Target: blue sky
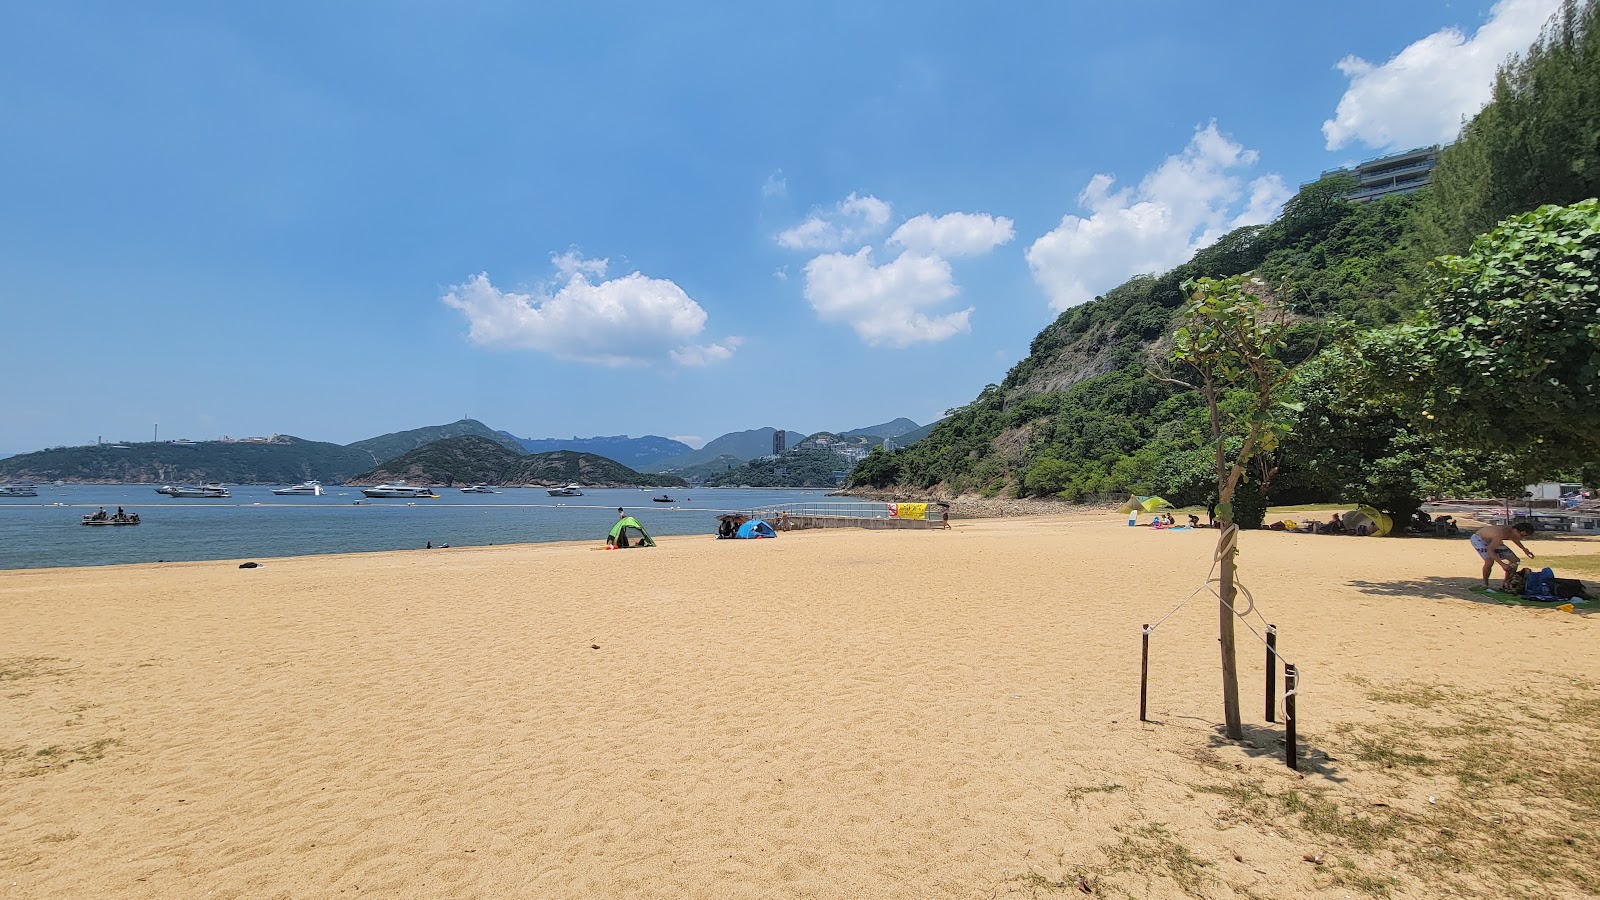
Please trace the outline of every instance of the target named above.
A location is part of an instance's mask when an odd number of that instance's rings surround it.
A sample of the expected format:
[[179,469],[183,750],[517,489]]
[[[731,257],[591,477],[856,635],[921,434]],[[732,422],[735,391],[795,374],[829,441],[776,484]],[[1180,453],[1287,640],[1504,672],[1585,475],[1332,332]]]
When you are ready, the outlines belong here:
[[1494,64],[1531,41],[1556,0],[1310,4],[1159,2],[1119,3],[524,4],[520,3],[11,3],[0,35],[0,298],[0,375],[8,389],[0,453],[107,439],[203,438],[276,432],[342,442],[469,415],[526,437],[651,433],[700,440],[760,425],[839,430],[907,416],[926,423],[1001,378],[1055,314],[1140,272],[1168,268],[1223,229],[1268,218],[1296,186],[1330,167],[1445,138],[1484,101]]

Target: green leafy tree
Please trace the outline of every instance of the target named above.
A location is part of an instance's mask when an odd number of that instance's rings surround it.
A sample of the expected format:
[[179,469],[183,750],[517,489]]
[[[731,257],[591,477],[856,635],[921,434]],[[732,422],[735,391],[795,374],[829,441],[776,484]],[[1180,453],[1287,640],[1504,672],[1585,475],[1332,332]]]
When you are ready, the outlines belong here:
[[1354,341],[1356,352],[1366,359],[1375,385],[1404,400],[1427,428],[1454,436],[1465,446],[1507,452],[1532,474],[1548,474],[1592,463],[1600,438],[1600,225],[1600,202],[1591,199],[1566,207],[1548,206],[1509,219],[1474,243],[1468,255],[1439,259],[1426,309],[1417,323],[1366,334]]
[[1297,407],[1287,444],[1288,461],[1276,484],[1292,493],[1364,503],[1385,512],[1401,527],[1409,523],[1427,497],[1505,496],[1525,483],[1507,455],[1462,446],[1424,431],[1382,396],[1365,391],[1359,376],[1363,363],[1341,347],[1330,348],[1297,368],[1290,390]]
[[[1275,451],[1288,426],[1283,396],[1292,372],[1278,356],[1284,349],[1287,326],[1281,313],[1270,311],[1241,275],[1221,280],[1204,278],[1184,285],[1192,299],[1183,309],[1170,356],[1171,362],[1193,374],[1189,382],[1161,375],[1163,380],[1200,393],[1209,417],[1220,531],[1217,552],[1220,565],[1219,614],[1226,735],[1236,740],[1243,738],[1238,699],[1237,664],[1234,652],[1234,614],[1237,528],[1233,500],[1253,461]],[[1237,451],[1230,451],[1228,440],[1233,434],[1243,435]]]

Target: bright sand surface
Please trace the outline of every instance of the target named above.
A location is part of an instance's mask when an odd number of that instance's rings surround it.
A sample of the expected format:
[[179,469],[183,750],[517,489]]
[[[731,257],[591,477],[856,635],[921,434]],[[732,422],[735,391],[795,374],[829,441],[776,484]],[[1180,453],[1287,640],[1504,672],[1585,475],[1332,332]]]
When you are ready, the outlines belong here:
[[[1530,834],[1566,809],[1560,797],[1479,794],[1447,771],[1446,729],[1417,739],[1436,769],[1400,773],[1369,742],[1393,721],[1464,722],[1525,684],[1528,696],[1566,703],[1575,676],[1600,670],[1600,618],[1486,603],[1467,592],[1479,565],[1465,540],[1347,538],[1259,532],[1242,535],[1241,573],[1306,679],[1299,700],[1305,774],[1284,768],[1280,725],[1265,724],[1262,645],[1240,628],[1241,696],[1250,747],[1221,740],[1216,600],[1196,598],[1152,638],[1150,725],[1138,722],[1140,623],[1154,622],[1206,578],[1216,531],[1157,532],[1100,516],[963,521],[953,531],[822,531],[751,542],[669,537],[653,550],[597,551],[590,545],[552,544],[283,559],[246,571],[231,562],[0,572],[0,897],[900,897],[1085,896],[1132,896],[1358,896],[1386,877],[1395,896],[1484,895],[1581,895],[1572,878],[1541,884],[1483,861],[1431,870],[1417,858],[1419,834],[1464,858],[1489,849],[1449,844],[1451,821],[1515,815]],[[1289,796],[1297,790],[1348,817],[1408,816],[1398,839],[1318,827]],[[1541,558],[1600,551],[1600,541],[1533,540]],[[1592,760],[1594,732],[1572,723],[1561,745]]]

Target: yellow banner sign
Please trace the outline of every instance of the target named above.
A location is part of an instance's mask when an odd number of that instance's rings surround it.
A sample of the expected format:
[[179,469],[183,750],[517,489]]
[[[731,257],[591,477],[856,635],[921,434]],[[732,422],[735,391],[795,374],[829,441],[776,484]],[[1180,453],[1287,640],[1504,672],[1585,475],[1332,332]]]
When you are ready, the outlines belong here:
[[928,504],[924,503],[902,503],[896,504],[890,503],[889,508],[889,513],[892,518],[926,520]]

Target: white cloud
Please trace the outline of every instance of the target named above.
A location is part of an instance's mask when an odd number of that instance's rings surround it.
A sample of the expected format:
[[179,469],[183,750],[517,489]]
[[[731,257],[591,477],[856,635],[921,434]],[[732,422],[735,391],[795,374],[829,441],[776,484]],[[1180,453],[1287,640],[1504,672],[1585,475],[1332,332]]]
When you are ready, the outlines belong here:
[[761,192],[763,199],[779,199],[787,196],[787,186],[786,179],[781,169],[769,175],[762,185]]
[[1268,221],[1292,193],[1275,173],[1255,178],[1248,186],[1248,197],[1242,210],[1237,208],[1244,193],[1240,171],[1255,165],[1258,155],[1221,135],[1214,122],[1197,130],[1184,151],[1168,157],[1134,187],[1116,189],[1113,175],[1095,174],[1077,198],[1089,216],[1065,215],[1058,227],[1037,239],[1025,254],[1035,281],[1047,292],[1052,310],[1063,310],[1084,302],[1136,274],[1166,271],[1235,227]]
[[702,367],[731,358],[736,349],[743,343],[743,339],[733,335],[720,342],[702,345],[687,345],[671,350],[669,355],[672,360],[683,366]]
[[779,234],[776,241],[785,248],[800,250],[831,250],[866,240],[879,232],[890,219],[890,205],[871,195],[863,197],[853,193],[830,210],[816,210],[800,224]]
[[996,217],[985,214],[956,212],[937,217],[926,214],[919,215],[901,224],[888,239],[889,244],[897,245],[911,252],[948,257],[970,256],[985,253],[1012,240],[1015,234],[1012,220],[1005,217]]
[[1404,148],[1450,141],[1457,135],[1463,119],[1476,114],[1490,99],[1495,70],[1509,55],[1527,50],[1559,5],[1561,0],[1502,0],[1493,6],[1488,20],[1469,38],[1456,28],[1446,28],[1413,42],[1381,66],[1351,55],[1336,64],[1351,82],[1340,100],[1334,117],[1323,124],[1328,150],[1337,150],[1357,140],[1373,148]]
[[969,321],[972,308],[942,315],[930,315],[923,309],[941,304],[958,293],[949,264],[944,258],[907,252],[881,267],[871,261],[872,248],[867,246],[853,254],[833,253],[820,255],[807,262],[804,294],[823,321],[847,322],[867,344],[902,347],[919,342],[937,342],[970,330]]
[[705,344],[696,343],[704,330],[708,314],[671,280],[649,278],[637,272],[617,279],[591,282],[587,276],[604,272],[605,260],[586,260],[574,252],[552,258],[566,281],[553,291],[544,286],[528,293],[499,290],[483,272],[448,290],[440,300],[465,314],[469,323],[469,340],[481,346],[500,349],[532,349],[562,359],[611,366],[639,365],[669,361],[685,366],[702,366],[729,358],[741,341],[736,336]]
[[585,259],[578,250],[574,249],[562,254],[551,254],[551,263],[564,280],[576,274],[584,274],[603,279],[609,264],[609,259]]

